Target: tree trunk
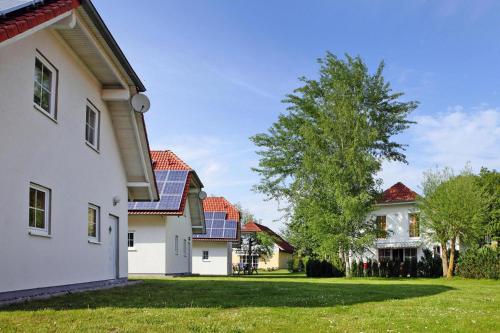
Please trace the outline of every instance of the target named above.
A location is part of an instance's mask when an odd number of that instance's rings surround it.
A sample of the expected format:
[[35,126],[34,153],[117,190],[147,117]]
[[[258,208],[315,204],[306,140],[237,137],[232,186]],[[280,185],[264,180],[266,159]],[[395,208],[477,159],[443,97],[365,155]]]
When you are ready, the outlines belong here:
[[344,254],[345,263],[345,267],[346,271],[345,274],[347,278],[350,278],[351,276],[351,270],[349,254]]
[[442,266],[443,274],[442,272],[443,277],[445,277],[447,276],[448,266],[447,247],[446,242],[441,242],[441,250]]
[[455,248],[456,239],[454,236],[451,240],[450,245],[450,254],[448,268],[447,274],[447,278],[452,278],[453,276],[454,266]]

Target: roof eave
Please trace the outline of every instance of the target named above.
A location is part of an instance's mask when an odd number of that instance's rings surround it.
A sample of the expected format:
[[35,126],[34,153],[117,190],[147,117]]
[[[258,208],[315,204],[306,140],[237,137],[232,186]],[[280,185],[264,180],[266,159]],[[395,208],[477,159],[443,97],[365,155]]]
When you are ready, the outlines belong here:
[[130,64],[126,57],[104,22],[96,9],[90,0],[81,0],[81,5],[96,27],[101,34],[104,39],[111,50],[116,57],[127,74],[134,83],[136,87],[139,92],[145,92],[146,89],[139,77]]

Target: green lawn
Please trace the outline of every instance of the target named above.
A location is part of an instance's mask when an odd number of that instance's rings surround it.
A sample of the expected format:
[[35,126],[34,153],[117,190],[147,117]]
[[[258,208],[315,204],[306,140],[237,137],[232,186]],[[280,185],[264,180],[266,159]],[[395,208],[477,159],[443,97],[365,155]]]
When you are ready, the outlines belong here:
[[333,332],[415,332],[500,332],[500,282],[456,279],[450,281],[443,279],[345,279],[341,278],[323,279],[309,279],[301,275],[277,272],[248,277],[209,278],[203,277],[181,278],[146,278],[143,284],[109,290],[70,295],[42,301],[36,301],[0,309],[0,332],[68,332],[72,331],[95,332]]

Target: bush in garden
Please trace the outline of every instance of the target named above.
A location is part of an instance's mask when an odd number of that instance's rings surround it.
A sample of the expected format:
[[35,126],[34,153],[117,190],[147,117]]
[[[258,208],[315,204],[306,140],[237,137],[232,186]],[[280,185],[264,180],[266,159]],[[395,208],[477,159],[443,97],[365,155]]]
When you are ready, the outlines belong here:
[[409,273],[410,277],[417,277],[417,257],[416,259],[415,257],[411,259],[409,269]]
[[417,276],[422,277],[442,277],[442,259],[438,256],[433,256],[431,251],[428,249],[424,249],[423,252],[424,255],[420,258],[420,260],[417,264]]
[[370,258],[367,262],[367,266],[366,264],[367,269],[365,271],[365,276],[367,277],[371,277],[372,275],[372,261]]
[[467,278],[477,278],[500,279],[500,250],[486,246],[479,248],[475,247],[467,249],[458,260],[457,271],[457,275]]
[[322,260],[320,264],[320,276],[325,277],[332,277],[333,275],[333,265],[327,261],[326,260]]
[[336,277],[343,276],[344,272],[330,262],[326,260],[309,259],[306,264],[306,273],[308,277]]
[[297,271],[299,272],[303,272],[304,270],[304,264],[303,260],[299,258],[298,260],[297,267]]
[[351,264],[351,268],[350,266],[351,272],[351,276],[353,277],[357,277],[357,262],[355,261],[354,260]]
[[364,265],[362,260],[358,261],[358,277],[364,277]]
[[294,272],[294,261],[295,260],[291,259],[287,261],[287,267],[289,272]]
[[410,266],[410,262],[411,262],[409,258],[405,258],[403,262],[401,264],[401,276],[403,277],[407,277],[409,276]]
[[379,263],[375,260],[372,261],[372,266],[371,270],[373,278],[374,277],[378,277],[379,275]]
[[379,265],[379,276],[382,277],[388,277],[388,261],[385,259],[381,259]]

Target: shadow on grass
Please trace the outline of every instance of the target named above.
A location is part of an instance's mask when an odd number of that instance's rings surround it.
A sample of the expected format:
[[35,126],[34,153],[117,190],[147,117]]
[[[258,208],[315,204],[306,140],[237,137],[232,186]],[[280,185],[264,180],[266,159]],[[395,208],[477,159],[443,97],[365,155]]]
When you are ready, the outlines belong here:
[[49,309],[56,310],[111,308],[224,308],[251,307],[323,307],[344,306],[369,302],[380,302],[397,299],[406,299],[434,295],[454,289],[449,286],[425,284],[368,284],[348,282],[305,282],[274,281],[270,280],[244,281],[234,279],[220,280],[156,279],[147,280],[142,284],[121,288],[68,295],[41,301],[33,301],[4,308],[0,308],[0,312],[19,311],[32,311]]

